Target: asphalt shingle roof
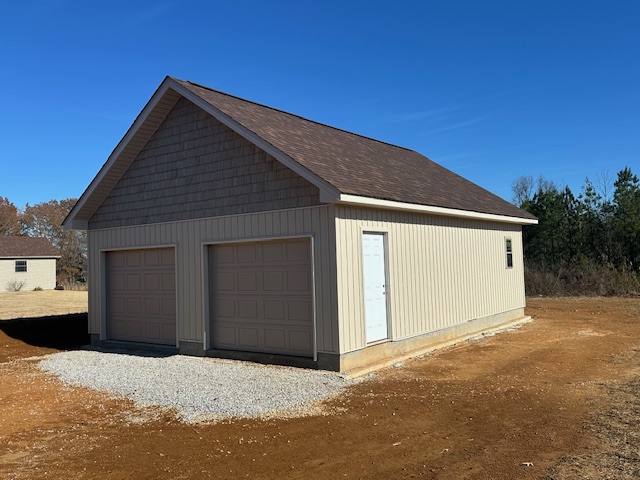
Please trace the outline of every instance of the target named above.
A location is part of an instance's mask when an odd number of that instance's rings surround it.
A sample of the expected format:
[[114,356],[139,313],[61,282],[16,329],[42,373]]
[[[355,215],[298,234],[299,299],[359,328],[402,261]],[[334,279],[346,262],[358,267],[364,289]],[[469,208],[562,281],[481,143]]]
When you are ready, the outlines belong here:
[[173,78],[175,81],[318,176],[338,189],[341,193],[394,201],[535,220],[534,216],[414,151],[325,125],[299,116],[246,100],[191,82]]
[[52,245],[47,238],[19,236],[0,236],[0,257],[60,257],[60,251]]

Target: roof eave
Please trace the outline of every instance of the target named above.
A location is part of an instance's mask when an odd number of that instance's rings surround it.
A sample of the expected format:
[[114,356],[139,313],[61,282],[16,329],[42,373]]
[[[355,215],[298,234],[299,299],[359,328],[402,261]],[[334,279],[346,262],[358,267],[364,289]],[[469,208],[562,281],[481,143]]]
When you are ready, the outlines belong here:
[[82,220],[75,218],[71,218],[68,216],[63,223],[64,230],[88,230],[88,220]]
[[118,160],[125,149],[138,133],[147,121],[169,89],[178,84],[170,77],[166,77],[138,116],[125,135],[118,144],[87,188],[76,203],[63,222],[62,225],[65,230],[86,230],[88,221],[92,214],[88,215],[83,210],[85,206],[94,194],[97,188],[105,178],[114,165]]
[[7,259],[25,258],[29,259],[57,259],[61,258],[61,255],[0,255],[0,259],[6,260]]
[[538,223],[537,219],[518,217],[462,210],[433,206],[408,203],[379,199],[348,194],[340,194],[337,200],[333,203],[346,205],[402,211],[412,212],[476,220],[490,221],[494,222],[524,225],[533,225]]

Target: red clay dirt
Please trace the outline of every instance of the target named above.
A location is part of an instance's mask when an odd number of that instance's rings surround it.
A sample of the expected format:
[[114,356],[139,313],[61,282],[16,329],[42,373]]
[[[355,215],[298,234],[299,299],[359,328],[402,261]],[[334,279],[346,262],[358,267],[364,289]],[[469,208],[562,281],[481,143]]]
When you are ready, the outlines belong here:
[[165,479],[236,478],[318,479],[322,478],[529,479],[639,479],[640,473],[640,299],[534,299],[529,299],[527,312],[535,321],[513,331],[448,348],[377,373],[374,377],[349,389],[346,394],[326,404],[326,415],[292,419],[255,420],[236,419],[216,424],[184,424],[170,414],[137,408],[131,402],[90,390],[68,387],[36,368],[33,358],[67,347],[26,344],[17,333],[7,334],[0,328],[0,479]]

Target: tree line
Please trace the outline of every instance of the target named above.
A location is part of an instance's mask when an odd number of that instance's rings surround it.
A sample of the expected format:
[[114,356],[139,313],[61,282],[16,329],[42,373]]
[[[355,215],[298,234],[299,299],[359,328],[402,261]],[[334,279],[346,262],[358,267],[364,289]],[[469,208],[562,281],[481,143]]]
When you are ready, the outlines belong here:
[[[560,187],[550,180],[525,176],[516,179],[512,185],[514,204],[538,217],[539,224],[524,227],[523,232],[526,288],[529,295],[570,294],[590,294],[603,295],[640,294],[640,179],[627,167],[618,172],[615,180],[604,174],[596,186],[587,178],[577,197],[567,185]],[[87,282],[87,237],[84,231],[65,231],[61,224],[78,199],[51,200],[19,209],[6,198],[0,196],[0,236],[19,236],[46,237],[61,251],[61,257],[57,263],[57,280],[60,285],[71,285]]]
[[52,244],[60,250],[61,257],[57,263],[57,283],[64,286],[68,286],[86,283],[87,271],[87,245],[86,232],[76,231],[64,231],[62,223],[77,201],[77,199],[52,200],[33,205],[27,204],[24,209],[19,209],[5,197],[0,196],[0,236],[19,236],[42,237],[49,239]]
[[523,231],[525,270],[525,280],[528,294],[588,294],[605,295],[640,294],[640,180],[628,167],[619,171],[614,179],[604,174],[596,186],[587,178],[579,194],[575,196],[568,186],[559,187],[553,182],[543,178],[521,177],[514,181],[512,187],[515,204],[536,216],[539,221],[538,225],[526,226]]

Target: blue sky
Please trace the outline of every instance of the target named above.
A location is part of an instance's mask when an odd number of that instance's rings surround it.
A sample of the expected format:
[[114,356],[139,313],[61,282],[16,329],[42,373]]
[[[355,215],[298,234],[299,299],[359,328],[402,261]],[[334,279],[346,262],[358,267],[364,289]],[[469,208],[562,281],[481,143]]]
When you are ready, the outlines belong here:
[[0,20],[2,114],[0,118],[0,194],[22,208],[25,204],[80,196],[166,75],[196,82],[354,132],[413,149],[510,201],[512,181],[522,175],[543,176],[560,184],[566,183],[578,194],[586,176],[595,181],[605,171],[612,176],[626,165],[640,175],[640,1],[435,1],[357,2],[325,0],[321,2],[287,1],[108,1],[35,0],[27,2],[5,2]]

